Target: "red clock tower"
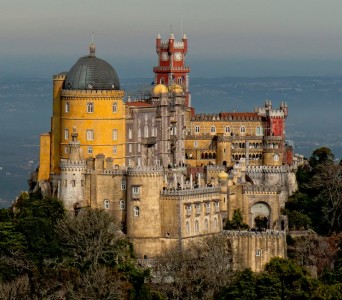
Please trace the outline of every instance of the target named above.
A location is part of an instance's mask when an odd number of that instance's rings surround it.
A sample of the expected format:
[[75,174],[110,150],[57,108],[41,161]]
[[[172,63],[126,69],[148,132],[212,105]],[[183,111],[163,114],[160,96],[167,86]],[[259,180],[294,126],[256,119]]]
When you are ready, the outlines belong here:
[[154,67],[153,70],[155,74],[155,84],[163,84],[168,85],[177,84],[181,86],[186,94],[186,106],[190,107],[191,105],[189,89],[189,76],[190,68],[185,66],[185,56],[186,56],[188,47],[186,34],[184,34],[181,42],[175,41],[173,33],[171,33],[168,41],[162,41],[159,33],[156,40],[156,51],[158,55],[158,66]]

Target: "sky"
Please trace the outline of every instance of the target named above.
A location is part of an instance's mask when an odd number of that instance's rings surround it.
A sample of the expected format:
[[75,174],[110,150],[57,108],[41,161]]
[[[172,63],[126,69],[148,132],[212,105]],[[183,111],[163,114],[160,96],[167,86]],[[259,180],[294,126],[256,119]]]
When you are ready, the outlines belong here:
[[155,38],[159,32],[165,40],[169,37],[170,24],[177,40],[181,39],[182,33],[186,33],[189,41],[189,52],[187,56],[187,64],[192,68],[192,76],[201,77],[230,76],[336,75],[342,75],[342,0],[336,0],[209,0],[91,0],[3,0],[1,4],[0,19],[0,74],[17,74],[49,76],[69,69],[78,58],[88,53],[88,47],[93,32],[97,50],[97,56],[106,60],[114,66],[120,77],[152,77],[152,68],[156,63]]

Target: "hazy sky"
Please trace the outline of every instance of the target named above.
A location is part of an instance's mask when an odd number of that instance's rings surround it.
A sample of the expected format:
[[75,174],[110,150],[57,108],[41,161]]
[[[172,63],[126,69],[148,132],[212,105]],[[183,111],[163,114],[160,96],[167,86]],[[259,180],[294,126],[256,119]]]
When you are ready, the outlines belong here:
[[238,75],[307,75],[342,74],[342,0],[334,0],[177,0],[171,1],[159,0],[3,0],[1,4],[0,19],[0,73],[12,73],[19,72],[48,74],[68,70],[78,57],[87,54],[92,32],[94,32],[98,56],[113,64],[120,76],[143,77],[151,76],[152,66],[156,63],[155,46],[155,37],[160,32],[163,38],[168,38],[171,24],[177,40],[181,38],[181,32],[187,33],[189,44],[188,63],[192,69],[193,76]]

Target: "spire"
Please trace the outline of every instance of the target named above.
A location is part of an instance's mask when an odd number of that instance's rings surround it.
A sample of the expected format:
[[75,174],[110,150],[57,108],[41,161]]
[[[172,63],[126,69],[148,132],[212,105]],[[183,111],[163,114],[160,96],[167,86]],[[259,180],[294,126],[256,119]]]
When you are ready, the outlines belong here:
[[173,28],[172,24],[171,26],[170,24],[170,38],[168,39],[174,39]]
[[92,41],[90,45],[89,46],[89,56],[94,57],[95,57],[96,47],[94,41],[94,33],[92,33]]
[[184,32],[183,36],[183,40],[187,39],[187,36]]
[[161,37],[160,33],[158,33],[157,38],[157,39],[161,39]]

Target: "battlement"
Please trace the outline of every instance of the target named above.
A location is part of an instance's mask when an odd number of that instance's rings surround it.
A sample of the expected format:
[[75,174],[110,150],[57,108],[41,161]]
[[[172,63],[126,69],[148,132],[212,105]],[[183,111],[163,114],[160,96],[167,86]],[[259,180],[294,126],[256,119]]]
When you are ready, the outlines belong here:
[[263,238],[268,237],[266,238],[274,237],[272,238],[286,237],[286,233],[285,231],[273,230],[269,230],[258,232],[260,231],[247,231],[229,230],[223,230],[222,233],[227,236],[234,237],[256,237]]
[[127,170],[127,174],[130,176],[135,176],[150,177],[163,176],[164,174],[164,170],[162,166],[137,166],[135,167],[128,167]]
[[86,165],[86,161],[84,160],[78,161],[74,161],[66,160],[62,159],[60,162],[60,167],[62,171],[71,171],[75,170],[80,171],[85,171]]
[[248,194],[277,194],[281,192],[281,188],[277,186],[273,186],[255,185],[243,185],[242,188],[243,193]]
[[217,195],[220,191],[220,187],[200,187],[200,188],[180,189],[166,189],[161,191],[161,195],[170,196],[183,196],[202,195],[205,199],[206,194],[210,194],[217,193]]
[[59,74],[53,75],[53,80],[63,80],[61,81],[65,80],[67,73],[68,72],[64,72]]
[[199,114],[195,114],[192,118],[192,121],[261,121],[262,119],[258,114],[254,113],[234,113],[220,112],[222,113],[214,114],[207,114],[203,113]]
[[246,166],[246,172],[249,173],[286,173],[290,171],[289,167],[287,165],[281,166],[254,166],[248,165],[250,166]]
[[71,97],[69,98],[76,97],[86,97],[84,98],[90,97],[109,98],[119,98],[124,97],[124,91],[122,90],[69,90],[63,89],[60,94],[64,97]]

